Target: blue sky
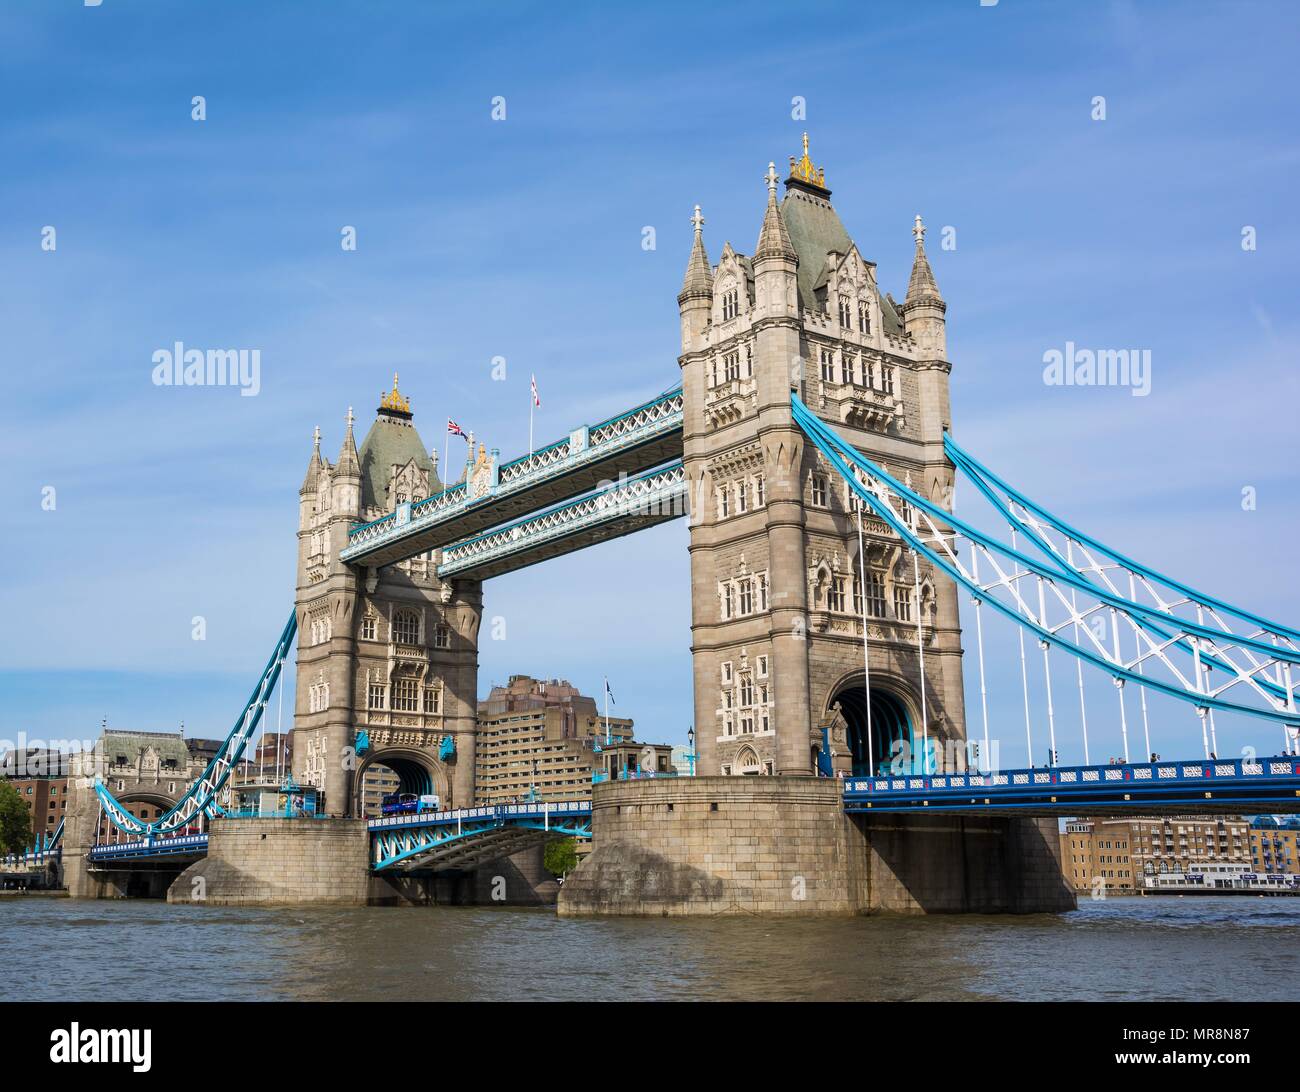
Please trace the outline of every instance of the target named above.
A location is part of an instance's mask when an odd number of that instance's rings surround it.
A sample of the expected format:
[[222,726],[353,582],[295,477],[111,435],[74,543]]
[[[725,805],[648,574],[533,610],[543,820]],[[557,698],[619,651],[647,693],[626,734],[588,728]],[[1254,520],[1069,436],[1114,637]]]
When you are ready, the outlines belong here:
[[[224,735],[292,602],[297,494],[316,424],[333,459],[349,404],[365,424],[396,369],[427,445],[441,449],[448,414],[509,456],[526,449],[528,374],[541,384],[538,442],[657,393],[677,380],[677,291],[689,246],[691,206],[703,205],[711,257],[727,239],[748,253],[759,231],[767,161],[783,164],[806,127],[844,223],[896,298],[905,292],[916,212],[930,224],[934,272],[947,299],[955,433],[962,443],[1055,510],[1119,547],[1210,591],[1294,623],[1296,333],[1298,10],[1291,4],[956,2],[927,4],[655,5],[639,14],[611,4],[217,3],[10,0],[0,11],[0,358],[5,386],[0,433],[3,534],[0,737],[86,738],[99,724]],[[691,718],[686,528],[678,523],[489,583],[484,614],[506,618],[506,641],[483,641],[480,691],[513,672],[563,676],[598,694],[603,673],[645,737],[679,742]],[[1152,394],[1044,386],[1042,354],[1069,342],[1151,349]],[[262,350],[262,392],[153,386],[151,353],[174,343]],[[1007,655],[991,699],[1014,762],[1020,693]],[[1157,750],[1196,752],[1194,716],[1158,724]],[[942,226],[956,228],[956,250],[934,246]],[[191,121],[192,96],[206,96],[207,121]],[[338,245],[345,224],[358,229],[355,253]],[[490,379],[492,357],[507,358],[507,382]],[[1245,485],[1258,489],[1258,509],[1241,510]],[[56,227],[57,251],[41,250],[44,226]],[[193,616],[206,618],[207,640],[191,640]],[[807,100],[807,122],[790,117],[794,96]],[[1091,119],[1093,96],[1106,97],[1106,121]],[[491,120],[492,97],[505,96],[506,120]],[[1258,230],[1258,249],[1241,249],[1245,225]],[[643,227],[656,228],[657,249],[642,249]]]

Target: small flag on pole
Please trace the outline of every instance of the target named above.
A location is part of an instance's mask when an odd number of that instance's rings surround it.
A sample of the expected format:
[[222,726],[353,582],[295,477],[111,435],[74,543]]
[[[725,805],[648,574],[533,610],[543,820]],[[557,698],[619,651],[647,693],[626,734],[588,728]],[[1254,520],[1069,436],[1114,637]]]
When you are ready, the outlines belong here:
[[605,680],[605,691],[609,701],[616,704],[616,700],[615,700],[607,678]]
[[453,420],[448,417],[447,426],[447,432],[468,439],[463,429]]
[[531,375],[531,388],[533,405],[540,408],[541,405],[535,375]]

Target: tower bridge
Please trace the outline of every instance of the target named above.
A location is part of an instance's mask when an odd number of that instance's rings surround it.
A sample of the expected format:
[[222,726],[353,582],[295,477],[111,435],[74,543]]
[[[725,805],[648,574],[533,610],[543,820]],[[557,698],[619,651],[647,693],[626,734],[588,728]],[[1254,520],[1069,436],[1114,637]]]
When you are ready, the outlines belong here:
[[[169,813],[148,824],[128,815],[101,781],[71,810],[62,848],[85,874],[136,859],[209,855],[183,875],[237,884],[242,871],[327,872],[358,899],[354,873],[378,878],[497,866],[498,858],[562,833],[593,837],[593,852],[563,888],[561,913],[842,912],[869,910],[1054,910],[1074,904],[1060,873],[1055,817],[1086,811],[1295,811],[1300,804],[1296,695],[1300,632],[1201,592],[1125,555],[1060,519],[961,448],[952,437],[945,311],[916,216],[913,263],[902,303],[880,288],[876,266],[848,234],[805,142],[780,195],[773,163],[753,254],[725,245],[712,263],[697,206],[680,303],[680,387],[507,463],[472,440],[462,480],[447,485],[395,380],[359,447],[351,411],[337,461],[322,458],[319,429],[300,493],[297,587],[293,614],[224,748]],[[687,514],[697,777],[595,785],[591,801],[547,802],[545,812],[474,807],[477,645],[486,579]],[[322,817],[255,829],[228,814],[229,781],[296,644],[293,779],[320,794]],[[985,621],[1018,637],[1029,770],[999,770],[993,745],[1017,728],[989,721]],[[393,822],[360,816],[360,778],[377,763],[395,770],[407,790],[437,793],[447,810]],[[1265,726],[1283,742],[1276,756],[1219,760],[1216,716]],[[1178,761],[1158,759],[1149,740],[1151,711],[1192,726]],[[952,510],[958,482],[988,507],[984,525]],[[101,813],[127,836],[125,847],[94,846],[89,833]],[[1030,659],[1041,673],[1045,709],[1031,715]],[[1090,755],[1102,738],[1124,758],[1099,766]],[[293,899],[263,877],[247,897]],[[1104,682],[1105,708],[1089,703],[1085,675]],[[967,672],[980,699],[972,727],[966,710]],[[1060,763],[1063,747],[1083,762]]]

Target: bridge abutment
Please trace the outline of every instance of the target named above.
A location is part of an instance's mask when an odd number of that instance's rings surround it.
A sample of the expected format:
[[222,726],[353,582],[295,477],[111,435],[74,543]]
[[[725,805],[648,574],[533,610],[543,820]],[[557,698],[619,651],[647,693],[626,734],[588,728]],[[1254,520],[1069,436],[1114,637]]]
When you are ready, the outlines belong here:
[[795,777],[700,777],[601,784],[595,787],[593,806],[593,852],[563,886],[557,903],[560,916],[605,915],[683,916],[700,914],[829,915],[884,911],[907,913],[978,912],[1060,912],[1076,906],[1061,874],[1053,821],[1000,818],[850,816],[845,813],[838,779]]

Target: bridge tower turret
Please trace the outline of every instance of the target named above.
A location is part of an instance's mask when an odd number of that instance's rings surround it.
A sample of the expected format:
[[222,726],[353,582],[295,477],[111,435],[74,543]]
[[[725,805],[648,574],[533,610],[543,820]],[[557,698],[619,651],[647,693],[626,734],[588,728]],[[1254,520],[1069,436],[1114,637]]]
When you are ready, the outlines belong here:
[[[932,742],[963,739],[965,733],[955,589],[923,563],[919,570],[885,523],[864,519],[865,572],[859,564],[858,517],[850,492],[793,423],[792,393],[862,450],[941,502],[948,501],[952,473],[942,451],[949,414],[943,302],[917,235],[917,264],[905,308],[878,289],[875,264],[863,258],[831,204],[824,171],[812,165],[805,134],[802,157],[792,157],[781,201],[775,166],[768,164],[766,208],[752,259],[725,245],[710,275],[699,223],[681,296],[685,467],[692,490],[691,539],[696,740],[701,774],[808,774],[828,749],[840,771],[866,769],[868,719],[876,763],[900,742],[917,749],[924,731]],[[864,686],[862,616],[866,606],[871,688]]]
[[366,772],[381,766],[391,771],[390,788],[439,795],[445,803],[470,804],[473,800],[474,740],[476,725],[477,639],[481,610],[481,584],[473,580],[442,582],[436,575],[437,550],[375,569],[350,567],[338,558],[353,525],[406,511],[410,505],[443,490],[433,461],[414,427],[409,400],[399,392],[395,375],[393,389],[382,396],[375,422],[358,448],[351,409],[338,462],[333,466],[320,458],[318,437],[300,495],[299,557],[297,591],[299,630],[293,769],[295,778],[325,790],[325,810],[334,815],[360,814],[367,804],[362,795]]

